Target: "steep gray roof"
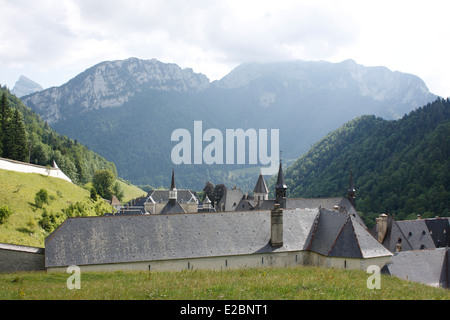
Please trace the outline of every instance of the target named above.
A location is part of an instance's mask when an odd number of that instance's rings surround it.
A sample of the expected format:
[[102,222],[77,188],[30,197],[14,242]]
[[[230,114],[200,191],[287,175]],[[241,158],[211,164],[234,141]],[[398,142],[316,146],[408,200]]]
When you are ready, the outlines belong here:
[[396,254],[392,257],[392,262],[384,267],[382,271],[399,278],[435,286],[449,287],[449,281],[448,276],[450,271],[450,267],[448,261],[448,248],[438,248],[436,249],[403,251]]
[[254,193],[259,193],[268,194],[269,192],[269,191],[263,176],[261,173],[258,179],[254,189]]
[[357,258],[369,258],[379,256],[393,255],[389,251],[379,244],[379,242],[369,233],[365,227],[358,222],[356,218],[346,213],[335,212],[322,209],[316,219],[311,240],[308,246],[308,249],[326,256]]
[[[148,198],[148,201],[152,202],[152,200],[157,203],[160,202],[168,202],[169,200],[169,191],[171,190],[154,190],[150,195]],[[182,189],[177,190],[177,201],[185,203],[194,201],[198,203],[198,201],[194,194],[189,190],[183,189]]]
[[436,218],[434,219],[425,219],[425,222],[430,232],[432,238],[436,247],[443,247],[450,246],[450,218]]
[[[391,255],[376,241],[372,241],[366,237],[372,237],[353,217],[335,212],[330,212],[322,209],[318,218],[319,209],[285,209],[283,213],[283,246],[275,248],[270,245],[270,211],[227,212],[128,216],[114,216],[69,218],[46,239],[46,267],[116,263],[221,256],[273,252],[299,251],[308,249],[333,256],[348,253],[344,250],[350,249],[348,254],[355,255],[354,245],[345,241],[356,241],[361,250],[359,256],[366,257]],[[347,221],[350,218],[350,229],[342,231]],[[323,247],[321,241],[326,241]],[[334,227],[333,222],[338,223]],[[330,238],[329,233],[334,234]]]
[[181,213],[186,213],[186,212],[177,201],[173,200],[169,200],[161,211],[160,214],[164,214]]
[[330,210],[334,210],[335,206],[339,212],[344,212],[354,217],[361,225],[365,226],[364,222],[355,209],[347,197],[330,197],[328,198],[287,198],[286,203],[287,208],[324,208]]
[[217,206],[217,210],[221,210],[222,205],[223,203],[224,211],[234,211],[237,207],[244,195],[241,189],[237,189],[236,188],[232,189],[227,189],[222,197],[219,201]]
[[[411,244],[409,243],[408,239],[404,234],[398,224],[392,216],[387,216],[387,231],[384,239],[382,245],[392,252],[396,252],[396,245],[400,243],[402,251],[407,250],[412,250]],[[378,239],[378,230],[377,225],[375,225],[372,233],[374,237]]]
[[397,221],[397,223],[402,232],[405,236],[411,246],[412,250],[430,249],[435,248],[434,242],[430,234],[425,220],[407,220],[403,221]]
[[115,263],[173,259],[217,256],[247,254],[262,252],[303,250],[318,210],[306,209],[302,210],[285,210],[283,218],[284,222],[284,243],[282,247],[274,248],[270,247],[270,211],[204,213],[128,216],[82,217],[68,219],[46,239],[46,267]]

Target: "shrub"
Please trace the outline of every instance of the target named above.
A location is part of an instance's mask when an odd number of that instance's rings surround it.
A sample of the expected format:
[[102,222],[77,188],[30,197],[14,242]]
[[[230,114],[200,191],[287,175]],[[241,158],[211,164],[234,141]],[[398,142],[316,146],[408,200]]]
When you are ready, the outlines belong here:
[[9,207],[5,206],[1,207],[0,208],[0,224],[1,224],[5,223],[11,214],[13,213]]
[[43,204],[49,204],[49,196],[47,190],[42,188],[36,193],[35,198],[35,205],[40,208],[42,208]]

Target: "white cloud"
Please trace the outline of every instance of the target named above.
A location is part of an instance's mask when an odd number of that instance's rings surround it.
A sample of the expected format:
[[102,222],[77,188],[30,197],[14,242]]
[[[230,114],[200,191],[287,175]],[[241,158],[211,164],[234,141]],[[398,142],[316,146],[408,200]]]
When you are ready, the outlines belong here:
[[450,29],[446,24],[447,0],[413,1],[332,0],[310,1],[281,0],[277,1],[195,0],[186,1],[148,0],[65,0],[33,1],[18,0],[12,1],[0,0],[0,82],[12,86],[22,73],[45,86],[60,85],[92,65],[105,60],[124,59],[132,56],[144,59],[155,58],[165,62],[173,62],[205,74],[211,79],[219,79],[240,63],[252,61],[267,61],[295,59],[340,61],[351,58],[362,64],[371,65],[385,65],[391,69],[416,74],[424,79],[433,92],[450,97],[448,64]]

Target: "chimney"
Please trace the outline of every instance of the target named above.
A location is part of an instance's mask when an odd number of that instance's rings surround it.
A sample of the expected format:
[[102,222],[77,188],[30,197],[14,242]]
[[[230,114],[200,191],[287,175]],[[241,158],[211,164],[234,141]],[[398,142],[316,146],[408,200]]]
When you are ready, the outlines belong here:
[[396,246],[396,253],[400,252],[402,249],[402,247],[401,238],[399,238],[397,243]]
[[271,237],[270,242],[273,247],[279,247],[283,245],[283,212],[281,208],[280,210],[280,204],[275,204],[274,208],[271,212]]
[[377,224],[378,228],[378,240],[381,244],[384,240],[387,232],[387,217],[389,217],[385,214],[380,214],[379,218],[376,219]]

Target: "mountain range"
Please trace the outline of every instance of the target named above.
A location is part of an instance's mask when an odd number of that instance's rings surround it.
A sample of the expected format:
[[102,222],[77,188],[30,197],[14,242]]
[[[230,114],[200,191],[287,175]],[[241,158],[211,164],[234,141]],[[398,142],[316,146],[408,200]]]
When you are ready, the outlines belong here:
[[[172,168],[176,170],[177,186],[201,190],[207,180],[216,183],[224,183],[229,187],[236,185],[251,192],[259,174],[261,165],[225,165],[189,164],[175,165],[171,158],[171,152],[176,143],[171,140],[172,132],[181,128],[194,134],[194,121],[202,121],[203,130],[216,129],[224,133],[228,129],[279,129],[279,146],[284,163],[291,163],[307,151],[314,143],[352,119],[364,115],[373,115],[389,120],[395,120],[437,98],[419,77],[409,74],[392,71],[384,67],[365,67],[350,59],[337,64],[324,61],[292,61],[268,63],[250,63],[240,65],[220,80],[211,82],[207,77],[188,68],[183,69],[176,65],[155,60],[130,59],[102,62],[88,69],[61,86],[51,88],[25,96],[22,101],[41,116],[50,126],[60,133],[79,141],[107,159],[115,163],[120,177],[139,185],[169,186]],[[202,148],[208,144],[203,141]]]

